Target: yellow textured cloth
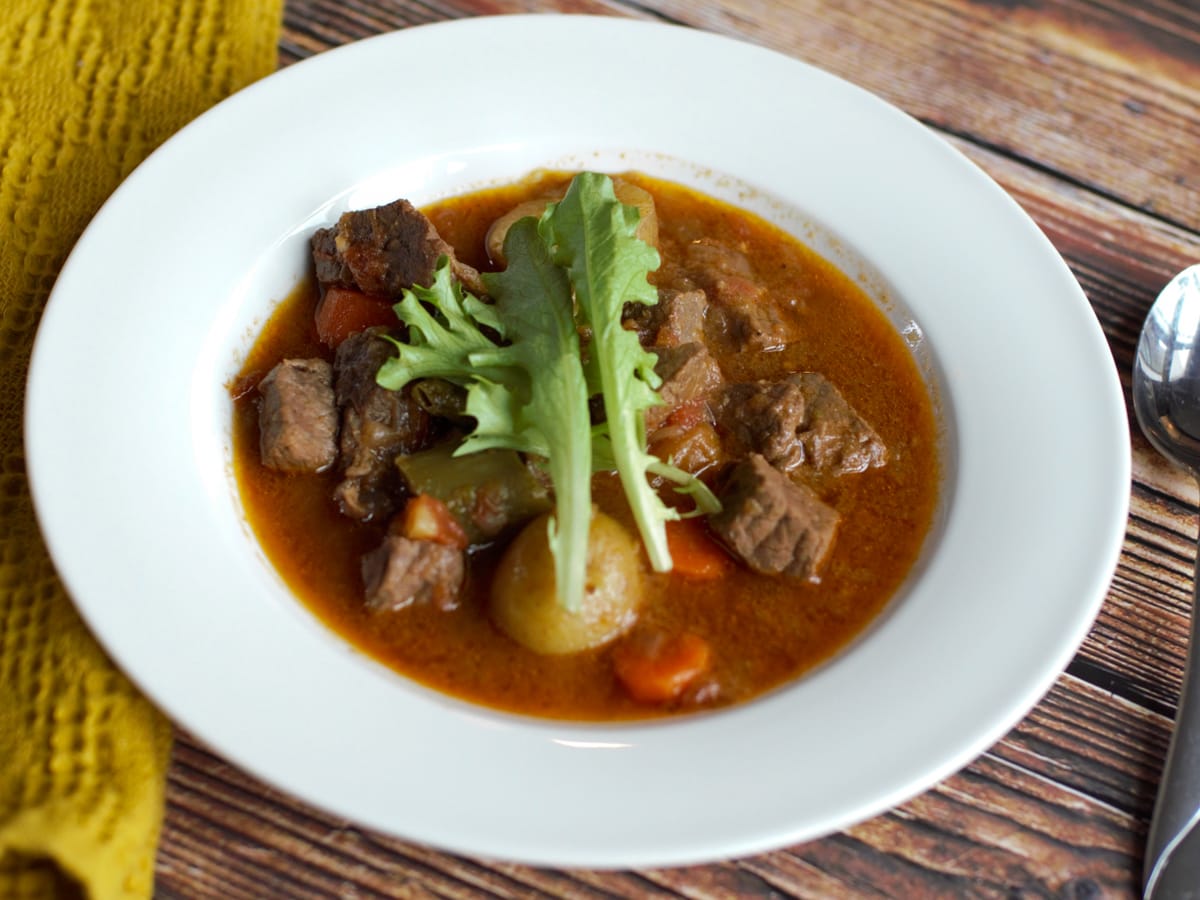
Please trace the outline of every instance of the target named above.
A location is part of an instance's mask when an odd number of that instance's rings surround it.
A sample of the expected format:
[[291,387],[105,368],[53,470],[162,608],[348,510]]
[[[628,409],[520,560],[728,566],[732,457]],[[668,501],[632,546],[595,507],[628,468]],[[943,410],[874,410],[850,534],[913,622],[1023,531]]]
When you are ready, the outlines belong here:
[[83,896],[97,898],[148,897],[152,891],[154,856],[161,825],[166,764],[170,747],[170,726],[116,671],[84,627],[56,579],[36,527],[25,476],[22,441],[23,386],[36,324],[59,267],[90,218],[123,178],[164,139],[202,111],[275,67],[282,0],[1,0],[0,5],[0,898]]

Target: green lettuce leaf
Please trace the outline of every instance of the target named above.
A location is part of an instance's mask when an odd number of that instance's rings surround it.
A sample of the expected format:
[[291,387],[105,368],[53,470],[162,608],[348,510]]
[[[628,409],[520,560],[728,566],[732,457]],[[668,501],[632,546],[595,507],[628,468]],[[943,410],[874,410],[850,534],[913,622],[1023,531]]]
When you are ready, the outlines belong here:
[[410,381],[422,378],[441,378],[464,387],[478,378],[504,379],[512,373],[474,364],[472,360],[473,354],[485,354],[497,346],[479,327],[486,326],[503,336],[504,328],[493,308],[463,291],[460,284],[452,277],[448,257],[442,257],[438,262],[433,283],[427,287],[417,286],[405,291],[401,301],[393,306],[398,317],[408,328],[407,342],[392,341],[398,354],[384,363],[377,374],[376,382],[390,390],[398,390]]
[[578,610],[582,604],[591,513],[591,431],[587,389],[567,274],[554,265],[537,234],[536,220],[525,217],[512,225],[503,244],[508,266],[503,272],[483,275],[510,344],[489,352],[481,363],[511,365],[527,376],[528,393],[514,396],[518,402],[510,406],[499,402],[492,385],[469,391],[466,411],[479,422],[465,444],[470,449],[504,446],[544,456],[555,494],[555,512],[549,524],[549,545],[555,561],[556,583],[560,601],[568,610]]
[[[483,276],[495,304],[486,304],[464,291],[451,277],[448,260],[440,260],[432,286],[411,288],[393,308],[408,328],[408,342],[395,342],[397,355],[382,364],[376,379],[380,385],[396,391],[415,378],[438,377],[467,388],[465,411],[477,424],[456,452],[456,456],[494,448],[510,449],[543,457],[554,488],[555,512],[549,527],[559,600],[569,609],[578,609],[582,602],[591,511],[591,430],[586,382],[574,316],[571,288],[565,272],[553,264],[537,234],[536,220],[530,218],[514,223],[504,243],[509,267],[502,273]],[[485,325],[505,340],[500,345],[480,328]]]
[[612,457],[653,568],[658,571],[671,570],[672,562],[666,540],[665,521],[679,518],[679,513],[664,503],[648,482],[650,467],[661,462],[646,450],[644,410],[661,403],[657,390],[661,382],[654,370],[657,357],[640,346],[636,333],[621,326],[625,303],[657,304],[657,292],[646,276],[660,264],[658,252],[635,235],[639,217],[636,207],[625,206],[616,198],[611,178],[595,173],[582,173],[574,178],[563,199],[550,207],[538,226],[555,262],[568,270],[579,314],[592,333],[588,360],[594,388],[602,393],[607,425],[602,437],[609,445],[605,452]]
[[[617,470],[653,567],[661,572],[672,568],[664,525],[681,514],[663,503],[649,483],[649,476],[663,479],[694,500],[697,515],[720,510],[719,502],[699,479],[646,452],[644,410],[660,403],[655,355],[641,348],[635,333],[621,326],[625,302],[657,303],[657,293],[646,277],[659,263],[658,252],[635,236],[638,211],[617,201],[609,177],[585,172],[574,179],[562,201],[550,206],[540,220],[525,218],[512,225],[505,239],[506,271],[482,276],[494,303],[482,303],[451,278],[448,260],[440,260],[432,286],[408,290],[393,309],[408,328],[408,338],[378,372],[377,383],[396,391],[415,378],[441,378],[467,388],[466,412],[477,424],[455,454],[501,447],[541,457],[553,483],[556,507],[548,531],[559,599],[568,609],[579,610],[583,599],[591,509],[591,473]],[[607,421],[592,427],[588,402],[594,394],[602,394]],[[578,334],[581,328],[592,335],[585,359]]]

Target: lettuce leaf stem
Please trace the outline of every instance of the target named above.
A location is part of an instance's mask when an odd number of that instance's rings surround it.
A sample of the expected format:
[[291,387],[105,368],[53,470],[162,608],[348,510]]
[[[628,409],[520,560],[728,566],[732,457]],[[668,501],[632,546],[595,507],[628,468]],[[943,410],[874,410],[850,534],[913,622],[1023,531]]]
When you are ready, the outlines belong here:
[[483,276],[511,344],[492,353],[493,357],[509,356],[529,377],[529,395],[514,415],[497,415],[500,404],[473,402],[469,392],[467,412],[477,418],[478,426],[466,441],[471,449],[508,445],[508,434],[517,434],[526,449],[544,456],[554,489],[555,512],[549,523],[549,544],[555,563],[556,584],[559,600],[568,610],[577,611],[582,606],[591,515],[591,431],[587,386],[573,312],[571,289],[565,273],[553,263],[537,234],[536,220],[525,217],[511,226],[504,245],[508,266],[503,272]]
[[[440,260],[432,286],[410,289],[393,309],[408,329],[407,341],[394,341],[398,353],[378,370],[377,383],[395,391],[416,378],[440,377],[467,389],[466,412],[477,424],[454,453],[461,455],[493,448],[507,448],[542,458],[553,485],[556,506],[548,531],[559,601],[569,610],[580,610],[583,601],[591,514],[592,471],[616,469],[653,569],[664,572],[672,568],[664,522],[682,515],[662,501],[650,483],[650,476],[666,480],[695,501],[694,515],[718,511],[721,503],[698,478],[650,454],[646,448],[644,410],[661,403],[655,357],[621,324],[626,302],[657,304],[657,291],[646,276],[660,264],[657,250],[636,237],[638,208],[619,203],[608,176],[585,172],[575,176],[562,200],[549,206],[539,221],[529,217],[512,224],[505,239],[506,270],[482,276],[494,303],[483,303],[452,279],[447,258]],[[602,393],[605,421],[593,427],[587,401]],[[582,329],[590,333],[586,361],[579,335]]]
[[579,313],[591,332],[590,359],[603,399],[611,453],[653,569],[667,572],[673,566],[666,538],[665,521],[679,518],[679,513],[665,504],[648,483],[649,466],[660,461],[645,449],[644,410],[661,402],[656,390],[661,381],[653,369],[658,358],[640,346],[635,332],[623,328],[622,316],[626,302],[657,304],[657,292],[646,276],[660,264],[658,252],[635,235],[639,215],[636,207],[624,206],[616,197],[611,179],[598,173],[577,174],[561,201],[549,207],[538,228],[556,263],[568,270]]

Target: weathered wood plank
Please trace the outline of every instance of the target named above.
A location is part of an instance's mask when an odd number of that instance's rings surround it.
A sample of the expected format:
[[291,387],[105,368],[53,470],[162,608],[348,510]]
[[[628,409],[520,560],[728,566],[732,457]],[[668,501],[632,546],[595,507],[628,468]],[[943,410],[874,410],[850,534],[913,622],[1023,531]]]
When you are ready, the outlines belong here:
[[[1076,889],[1106,896],[1133,892],[1137,878],[1137,863],[1144,838],[1135,821],[1098,805],[1094,801],[986,755],[967,769],[897,810],[897,816],[913,815],[930,823],[935,834],[940,832],[973,845],[966,854],[955,852],[948,855],[940,838],[916,843],[908,853],[942,867],[946,873],[962,879],[975,891],[992,887],[996,896],[1031,895],[1071,896]],[[880,840],[875,832],[890,828],[889,815],[849,831],[862,840]]]
[[1135,703],[1125,701],[1088,682],[1068,674],[1061,677],[1049,693],[1021,723],[991,749],[990,755],[1098,802],[1131,818],[1143,819],[1150,809],[1166,750],[1170,721]]
[[1193,516],[1165,514],[1162,497],[1137,488],[1134,492],[1125,547],[1106,604],[1080,652],[1080,657],[1131,682],[1132,691],[1113,685],[1109,686],[1127,697],[1137,697],[1160,712],[1170,713],[1177,703],[1187,645],[1192,602],[1191,577],[1195,552]]
[[987,755],[941,785],[893,811],[829,838],[743,861],[742,865],[783,891],[797,896],[916,897],[1132,896],[1136,882],[1135,868],[1143,837],[1133,820],[1036,775]]
[[373,0],[302,0],[302,2],[289,2],[285,5],[282,37],[280,43],[280,64],[284,65],[337,46],[377,34],[410,26],[431,23],[448,17],[415,3],[390,3]]

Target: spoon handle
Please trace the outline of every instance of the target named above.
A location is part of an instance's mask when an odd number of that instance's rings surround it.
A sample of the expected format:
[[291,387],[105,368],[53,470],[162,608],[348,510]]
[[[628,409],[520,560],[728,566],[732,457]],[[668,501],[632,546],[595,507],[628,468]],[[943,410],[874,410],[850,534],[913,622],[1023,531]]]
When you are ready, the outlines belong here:
[[1175,726],[1168,751],[1148,838],[1144,868],[1144,898],[1200,898],[1200,829],[1195,828],[1200,821],[1200,678],[1200,617],[1197,612],[1200,595],[1200,557],[1197,558],[1196,576],[1193,581],[1193,601],[1189,645]]

